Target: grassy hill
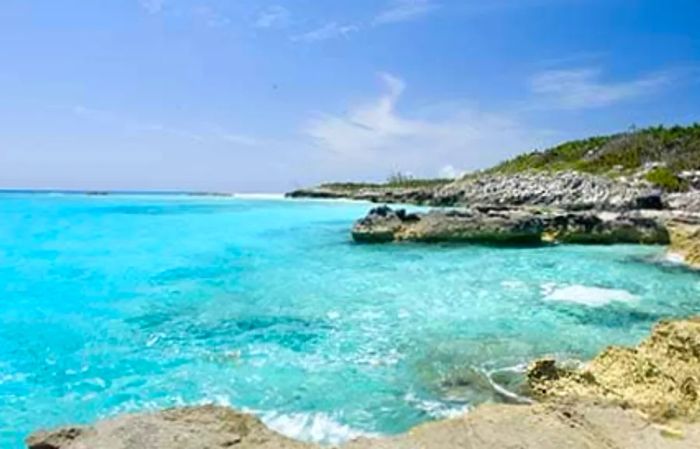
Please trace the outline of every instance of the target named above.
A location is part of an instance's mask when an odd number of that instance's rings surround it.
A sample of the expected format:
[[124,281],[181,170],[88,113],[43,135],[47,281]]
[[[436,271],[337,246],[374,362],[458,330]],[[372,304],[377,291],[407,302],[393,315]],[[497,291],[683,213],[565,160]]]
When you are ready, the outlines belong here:
[[597,174],[623,175],[635,172],[649,163],[661,163],[665,165],[651,170],[645,175],[649,181],[670,190],[682,190],[686,187],[677,174],[686,170],[700,170],[700,123],[685,127],[675,126],[667,128],[662,126],[654,127],[606,136],[602,136],[568,142],[543,151],[536,151],[518,156],[487,170],[486,173],[501,173],[506,174],[527,171],[550,171],[573,170]]
[[[469,174],[467,177],[477,177],[483,174],[512,174],[529,171],[539,171],[552,172],[571,170],[615,177],[633,174],[643,168],[649,163],[662,163],[644,174],[645,178],[652,183],[669,191],[681,191],[687,189],[687,183],[678,176],[681,171],[692,170],[700,170],[700,122],[689,126],[653,127],[605,136],[600,136],[567,142],[549,149],[522,154],[486,170]],[[397,173],[390,176],[386,183],[339,182],[322,184],[320,188],[350,192],[356,192],[363,189],[434,188],[451,183],[454,179],[419,179]]]

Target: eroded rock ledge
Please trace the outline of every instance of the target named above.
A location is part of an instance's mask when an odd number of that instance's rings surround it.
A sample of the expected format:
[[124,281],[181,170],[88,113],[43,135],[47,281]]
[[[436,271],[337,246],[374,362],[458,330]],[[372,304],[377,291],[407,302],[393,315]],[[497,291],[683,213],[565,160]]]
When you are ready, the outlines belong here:
[[[635,348],[610,347],[582,368],[572,369],[560,366],[551,359],[536,361],[529,369],[528,382],[533,395],[544,402],[531,405],[486,404],[459,418],[424,424],[400,436],[378,439],[359,439],[343,445],[342,449],[497,449],[508,448],[531,449],[696,449],[700,440],[700,383],[700,317],[685,320],[662,322],[655,327],[650,337]],[[257,418],[224,407],[202,406],[166,410],[154,413],[122,416],[99,422],[95,425],[37,432],[27,439],[28,449],[222,449],[226,448],[259,449],[318,449],[323,446],[292,440],[266,428]]]
[[402,209],[394,210],[387,206],[381,206],[373,209],[353,226],[352,235],[356,242],[377,243],[396,241],[437,242],[465,242],[514,245],[539,244],[546,242],[610,244],[623,243],[669,244],[669,236],[665,223],[666,216],[654,211],[600,212],[585,212],[557,211],[533,208],[479,207],[466,210],[434,210],[427,213],[407,213]]
[[669,233],[670,241],[669,253],[678,256],[688,264],[692,268],[700,269],[700,217],[686,214],[668,222],[667,227]]
[[602,400],[641,410],[653,420],[662,421],[677,419],[692,421],[700,421],[700,316],[686,320],[664,321],[655,326],[650,337],[634,348],[620,347],[610,347],[582,367],[573,369],[558,365],[553,359],[538,360],[529,368],[528,381],[532,394],[537,398],[545,400],[572,399]]

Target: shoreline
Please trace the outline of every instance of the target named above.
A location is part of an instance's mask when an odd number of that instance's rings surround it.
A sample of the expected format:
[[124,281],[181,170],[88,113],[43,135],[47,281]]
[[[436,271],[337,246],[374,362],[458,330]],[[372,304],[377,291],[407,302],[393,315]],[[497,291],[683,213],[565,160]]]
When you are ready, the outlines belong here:
[[[504,447],[516,447],[524,449],[557,449],[564,447],[575,449],[692,449],[700,437],[700,397],[695,393],[696,383],[690,388],[686,376],[700,368],[700,317],[658,322],[648,337],[636,347],[610,347],[578,368],[559,367],[553,359],[538,359],[529,365],[527,376],[532,398],[540,401],[527,404],[482,404],[457,417],[437,420],[419,425],[400,435],[375,437],[356,434],[350,441],[329,446],[292,439],[278,433],[253,415],[238,412],[231,408],[210,405],[175,408],[156,412],[119,416],[100,421],[91,426],[72,426],[50,431],[37,431],[27,438],[28,449],[127,449],[135,444],[144,449],[170,448],[175,441],[179,449],[224,448],[233,446],[250,449],[320,449],[326,447],[349,449],[406,449],[418,447],[426,449],[500,449]],[[653,366],[652,373],[637,377],[633,374],[638,366]]]
[[[515,238],[514,242],[563,243],[647,243],[670,244],[666,258],[675,262],[682,256],[685,265],[692,266],[691,256],[696,253],[698,221],[695,212],[665,208],[668,200],[654,195],[652,200],[645,196],[643,205],[654,207],[629,208],[629,199],[617,208],[570,210],[545,207],[539,209],[526,205],[465,206],[458,204],[443,205],[426,214],[373,209],[367,217],[358,221],[366,235],[379,235],[381,242],[397,241],[487,243]],[[438,419],[418,426],[400,435],[371,438],[364,436],[340,445],[345,449],[383,448],[390,449],[426,448],[447,449],[467,447],[493,449],[519,444],[521,448],[554,449],[573,441],[572,448],[609,448],[612,440],[615,448],[692,448],[693,438],[700,438],[700,424],[694,422],[662,423],[647,415],[640,415],[638,407],[594,396],[576,399],[565,397],[535,402],[535,396],[526,396],[527,404],[482,404],[456,418]],[[205,441],[209,447],[276,448],[318,449],[324,446],[288,438],[272,430],[276,424],[265,425],[261,419],[225,407],[201,406],[179,408],[144,414],[121,415],[101,421],[93,426],[71,427],[32,435],[28,441],[31,449],[80,449],[95,447],[103,449],[126,449],[136,442],[145,449],[171,447],[173,441],[184,442],[177,447],[199,449]],[[576,389],[581,379],[587,381],[586,375],[554,368],[553,362],[542,371],[546,381],[570,380]],[[371,204],[372,198],[303,198],[303,202]],[[276,195],[228,195],[220,198],[262,201],[298,201]],[[336,425],[345,432],[358,436],[355,430],[335,422],[316,423],[312,415],[298,414],[303,419],[311,419],[314,430],[323,425]],[[684,215],[683,220],[671,227],[666,225],[666,219],[676,213]],[[209,196],[181,194],[171,196],[203,198]],[[663,219],[643,217],[644,214],[667,216]],[[641,445],[627,445],[633,440],[644,441]],[[144,426],[155,430],[144,434]],[[517,393],[505,390],[520,399]]]

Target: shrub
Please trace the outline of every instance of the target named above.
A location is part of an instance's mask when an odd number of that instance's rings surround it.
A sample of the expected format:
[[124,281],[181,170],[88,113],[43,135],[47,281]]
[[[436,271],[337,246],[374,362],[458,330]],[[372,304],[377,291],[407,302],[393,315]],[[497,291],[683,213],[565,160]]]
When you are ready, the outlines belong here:
[[656,167],[651,170],[645,175],[645,179],[656,186],[668,191],[676,192],[680,191],[684,191],[688,189],[687,183],[676,175],[668,167]]

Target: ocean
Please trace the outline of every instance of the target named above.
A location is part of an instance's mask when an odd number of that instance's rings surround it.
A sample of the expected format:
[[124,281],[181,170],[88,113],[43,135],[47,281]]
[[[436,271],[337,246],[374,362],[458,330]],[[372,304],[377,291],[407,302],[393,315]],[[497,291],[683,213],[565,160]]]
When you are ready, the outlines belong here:
[[662,246],[558,246],[531,248],[413,244],[361,245],[353,243],[349,231],[353,221],[373,207],[366,203],[289,200],[271,197],[233,198],[179,195],[116,194],[94,196],[60,193],[0,192],[0,448],[19,449],[26,434],[34,429],[92,421],[117,414],[192,404],[221,403],[259,415],[270,427],[297,438],[334,443],[360,435],[398,434],[422,422],[460,414],[482,402],[521,401],[517,388],[525,365],[534,358],[550,355],[568,359],[587,359],[609,344],[636,344],[658,319],[700,313],[700,276],[666,260]]

